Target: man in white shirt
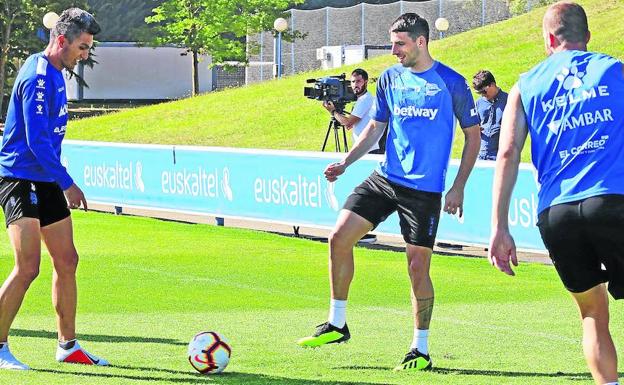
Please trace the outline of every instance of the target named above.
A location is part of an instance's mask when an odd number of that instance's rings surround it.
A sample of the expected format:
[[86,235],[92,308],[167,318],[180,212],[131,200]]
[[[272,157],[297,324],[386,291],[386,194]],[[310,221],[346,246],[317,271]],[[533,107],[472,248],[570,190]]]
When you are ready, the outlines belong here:
[[[368,73],[360,67],[351,72],[351,87],[358,98],[350,114],[347,114],[337,111],[335,105],[330,101],[324,102],[324,106],[337,121],[347,129],[352,131],[353,137],[353,143],[357,142],[359,136],[367,125],[370,119],[369,113],[374,104],[374,97],[367,91],[368,77]],[[383,134],[378,143],[373,144],[369,151],[372,154],[383,154],[385,147],[385,142],[386,138]]]

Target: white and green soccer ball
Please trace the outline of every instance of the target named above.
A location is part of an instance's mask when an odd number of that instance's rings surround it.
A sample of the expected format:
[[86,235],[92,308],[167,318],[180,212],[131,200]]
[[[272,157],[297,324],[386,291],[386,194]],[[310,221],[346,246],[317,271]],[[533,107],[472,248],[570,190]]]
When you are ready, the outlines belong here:
[[188,348],[188,359],[193,368],[203,374],[217,374],[221,372],[225,369],[229,362],[231,354],[231,348],[226,338],[216,332],[208,331],[210,332],[202,332],[195,335],[190,342]]

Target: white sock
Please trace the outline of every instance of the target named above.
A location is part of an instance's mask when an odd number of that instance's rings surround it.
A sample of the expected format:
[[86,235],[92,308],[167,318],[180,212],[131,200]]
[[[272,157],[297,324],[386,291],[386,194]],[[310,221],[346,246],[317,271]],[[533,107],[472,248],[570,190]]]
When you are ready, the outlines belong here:
[[330,309],[328,318],[328,322],[336,327],[341,328],[345,325],[346,321],[346,310],[347,300],[340,300],[330,299]]
[[619,382],[611,382],[610,383],[606,383],[603,385],[619,385]]
[[428,342],[429,330],[423,330],[414,328],[414,333],[413,340],[410,349],[417,349],[421,353],[427,355],[428,353]]

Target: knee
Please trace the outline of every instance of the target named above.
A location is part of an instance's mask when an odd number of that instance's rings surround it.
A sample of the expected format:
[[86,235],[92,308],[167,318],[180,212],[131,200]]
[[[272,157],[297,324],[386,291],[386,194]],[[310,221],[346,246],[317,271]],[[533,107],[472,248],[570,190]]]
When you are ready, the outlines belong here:
[[15,270],[15,275],[17,279],[24,283],[28,285],[38,277],[39,273],[39,264],[30,264],[28,265],[16,266]]
[[607,309],[593,308],[585,308],[580,311],[581,321],[584,329],[589,330],[594,330],[598,333],[609,333],[609,313]]
[[602,307],[597,306],[597,304],[586,303],[581,306],[579,306],[579,311],[581,318],[589,318],[587,317],[594,318],[603,318],[605,314],[605,309],[601,308]]
[[408,271],[411,281],[415,283],[418,283],[424,280],[428,276],[428,271],[427,267],[415,259],[412,259],[408,264]]
[[54,261],[54,268],[57,274],[75,274],[77,269],[79,259],[77,253],[69,253],[69,254],[62,257],[64,258],[59,258]]
[[345,237],[341,231],[337,230],[333,230],[330,234],[328,239],[330,250],[335,251],[340,251],[349,250],[353,248],[354,244]]
[[419,278],[422,274],[423,269],[422,268],[418,262],[414,260],[411,260],[408,264],[408,272],[411,278]]

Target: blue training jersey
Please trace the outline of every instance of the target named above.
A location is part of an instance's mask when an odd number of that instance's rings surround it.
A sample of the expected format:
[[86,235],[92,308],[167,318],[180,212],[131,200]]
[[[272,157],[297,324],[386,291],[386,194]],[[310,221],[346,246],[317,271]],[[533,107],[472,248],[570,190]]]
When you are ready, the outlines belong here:
[[569,50],[554,54],[528,72],[522,75],[518,84],[531,138],[532,161],[538,173],[539,193],[538,213],[554,205],[606,194],[624,194],[624,79],[622,62],[607,55],[582,51]]
[[24,179],[33,181],[56,182],[64,190],[70,187],[74,182],[60,161],[61,143],[64,137],[68,118],[67,111],[67,101],[63,74],[51,64],[43,53],[37,53],[29,57],[20,70],[15,81],[9,104],[0,153],[0,176]]
[[371,114],[373,120],[389,123],[385,159],[380,163],[378,171],[390,181],[417,190],[440,193],[444,191],[446,172],[450,157],[456,120],[459,120],[461,128],[466,128],[479,123],[470,89],[464,77],[445,65],[436,61],[429,70],[419,73],[415,73],[399,64],[391,67],[382,73],[377,83],[376,108]]

